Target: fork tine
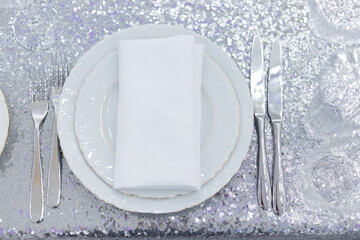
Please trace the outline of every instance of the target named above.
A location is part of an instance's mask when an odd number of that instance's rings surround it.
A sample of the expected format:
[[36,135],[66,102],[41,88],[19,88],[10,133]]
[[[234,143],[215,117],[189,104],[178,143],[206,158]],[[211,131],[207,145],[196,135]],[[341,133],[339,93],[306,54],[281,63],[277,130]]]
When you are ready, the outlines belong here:
[[39,87],[37,83],[34,83],[34,102],[38,102],[39,96]]
[[65,53],[61,52],[61,65],[64,66],[65,66],[66,58]]
[[51,54],[51,86],[55,86],[56,80],[56,62],[57,54],[56,52]]
[[60,87],[61,86],[62,78],[62,69],[59,58],[58,60],[57,67],[58,71],[57,82],[57,87]]
[[38,82],[37,87],[37,101],[41,101],[43,100],[45,95],[44,92],[44,80],[43,75],[42,68],[40,65],[37,69],[37,84]]
[[64,80],[62,84],[64,84],[64,83],[67,78],[69,74],[69,66],[68,61],[69,63],[67,56],[66,51],[64,54],[65,61],[64,64],[64,69],[65,75]]
[[57,66],[56,62],[57,56],[57,52],[53,52],[52,54],[51,52],[51,67],[50,65],[51,73],[51,78],[49,79],[50,83],[49,82],[49,87],[56,87],[57,83]]
[[49,80],[47,76],[45,70],[45,68],[42,64],[41,69],[41,76],[42,74],[41,78],[42,82],[43,98],[42,100],[46,101],[48,100],[49,90],[49,85],[48,80]]
[[29,66],[28,71],[30,82],[30,87],[29,91],[30,89],[30,95],[32,103],[34,100],[34,93],[33,95],[34,91],[33,77],[32,74],[32,67],[30,67]]
[[42,76],[41,67],[38,67],[37,71],[38,73],[38,79],[39,83],[38,86],[38,101],[42,101],[44,96],[43,91],[43,80]]
[[61,66],[61,80],[60,85],[61,87],[66,76],[65,75],[65,60],[64,53],[61,53],[61,59],[60,57],[61,64],[60,62]]
[[59,63],[59,59],[58,61],[59,57],[59,55],[60,54],[56,53],[56,58],[54,63],[55,65],[54,64],[56,71],[56,76],[55,83],[55,87],[58,87],[59,85],[59,78],[60,74],[59,70],[60,72]]
[[64,70],[66,66],[68,61],[66,52],[64,52],[63,55],[63,60]]
[[65,52],[66,60],[66,79],[69,75],[70,71],[69,64],[69,60]]
[[49,81],[51,81],[50,77],[46,74],[45,67],[46,66],[43,66],[43,70],[45,83],[44,87],[46,91],[45,94],[46,101],[50,100],[49,99],[49,96],[51,89],[50,90],[51,86],[51,82]]
[[66,65],[66,76],[68,77],[70,73],[70,70],[68,62]]
[[62,88],[63,85],[65,80],[66,80],[67,76],[67,64],[66,53],[62,53],[61,51],[60,56],[61,73],[61,78],[59,83],[59,87]]
[[62,52],[60,52],[59,55],[58,62],[59,72],[58,87],[60,87],[62,82],[63,74],[62,58]]
[[57,65],[59,70],[58,73],[58,81],[57,85],[58,83],[57,87],[60,87],[61,86],[62,78],[62,52],[59,52],[59,54],[57,60]]
[[29,72],[30,76],[30,80],[31,84],[30,84],[32,99],[33,102],[37,102],[39,99],[39,92],[38,77],[38,73],[34,66],[32,66],[31,68],[30,66]]

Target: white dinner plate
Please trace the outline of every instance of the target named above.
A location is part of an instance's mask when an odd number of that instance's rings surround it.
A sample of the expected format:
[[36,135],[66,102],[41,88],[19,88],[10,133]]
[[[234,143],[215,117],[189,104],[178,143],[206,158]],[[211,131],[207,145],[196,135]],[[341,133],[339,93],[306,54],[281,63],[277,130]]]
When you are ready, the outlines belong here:
[[3,94],[2,90],[0,90],[0,154],[1,154],[4,148],[8,134],[9,121],[9,117],[8,110],[5,98]]
[[[179,211],[199,204],[212,196],[228,183],[232,177],[238,170],[247,152],[251,137],[253,123],[252,114],[252,106],[248,87],[245,80],[236,65],[224,51],[206,38],[184,28],[166,25],[145,25],[131,28],[115,33],[98,43],[82,56],[72,70],[64,86],[63,92],[60,101],[58,120],[58,130],[61,146],[69,166],[83,184],[87,188],[101,199],[122,209],[139,212],[156,213],[166,213]],[[79,92],[88,75],[100,61],[110,53],[117,50],[118,43],[119,39],[151,38],[175,36],[175,35],[186,34],[195,36],[197,42],[204,44],[204,48],[209,57],[218,63],[221,68],[230,80],[235,90],[239,104],[240,114],[240,126],[238,134],[238,140],[234,149],[230,155],[229,159],[220,171],[210,181],[203,185],[200,191],[196,191],[173,198],[155,199],[141,198],[115,190],[98,176],[87,163],[79,147],[75,133],[74,124],[74,117],[76,106],[76,100]]]
[[[118,97],[118,57],[119,51],[114,51],[102,60],[88,76],[78,95],[76,106],[75,121],[75,132],[79,142],[79,145],[88,163],[99,176],[106,182],[112,186],[113,182],[115,156],[117,107]],[[233,88],[230,81],[219,65],[215,62],[205,53],[203,61],[202,87],[201,126],[201,181],[202,185],[207,182],[220,171],[222,167],[227,161],[237,141],[240,123],[238,102]],[[120,190],[140,197],[159,198],[169,198],[190,192],[186,190]]]

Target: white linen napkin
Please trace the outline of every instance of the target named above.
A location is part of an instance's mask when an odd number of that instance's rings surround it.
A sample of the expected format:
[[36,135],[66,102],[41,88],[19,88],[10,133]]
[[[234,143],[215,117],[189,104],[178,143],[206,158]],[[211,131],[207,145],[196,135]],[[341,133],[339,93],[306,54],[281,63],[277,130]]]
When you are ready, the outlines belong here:
[[194,37],[182,35],[175,37],[152,39],[121,40],[119,44],[119,94],[115,164],[114,175],[114,188],[119,189],[178,189],[199,190],[201,185],[200,170],[201,81],[203,52],[203,45],[195,43]]

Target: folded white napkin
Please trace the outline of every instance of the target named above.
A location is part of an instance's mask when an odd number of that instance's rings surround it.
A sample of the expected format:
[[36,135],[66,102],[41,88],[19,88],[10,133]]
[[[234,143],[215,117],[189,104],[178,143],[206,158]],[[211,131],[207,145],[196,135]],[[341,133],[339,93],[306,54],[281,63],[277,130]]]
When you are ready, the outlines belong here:
[[116,147],[116,156],[114,174],[114,188],[119,189],[184,189],[199,190],[201,185],[200,174],[201,80],[203,53],[203,46],[196,43],[193,36],[177,36],[175,37],[140,40],[121,40],[119,44],[119,94]]

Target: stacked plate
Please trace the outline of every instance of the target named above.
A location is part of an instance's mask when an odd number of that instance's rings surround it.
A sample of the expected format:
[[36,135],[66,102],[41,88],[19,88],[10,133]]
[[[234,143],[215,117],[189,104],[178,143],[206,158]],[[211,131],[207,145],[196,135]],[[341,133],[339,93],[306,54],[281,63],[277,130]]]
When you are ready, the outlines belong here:
[[[163,25],[144,25],[139,27],[130,28],[113,34],[97,44],[82,56],[71,72],[65,84],[61,98],[58,119],[58,129],[61,146],[69,166],[83,184],[87,188],[101,199],[119,208],[131,211],[153,213],[165,213],[179,211],[196,205],[211,197],[230,181],[232,177],[238,170],[248,150],[253,126],[252,113],[252,107],[248,87],[245,80],[235,64],[223,50],[207,39],[191,31],[178,27]],[[115,153],[116,123],[118,96],[118,53],[117,47],[120,39],[144,39],[174,36],[186,34],[195,36],[196,41],[204,45],[204,60],[201,97],[201,112],[202,118],[201,125],[201,174],[202,186],[200,191],[168,190],[116,190],[112,188]]]

